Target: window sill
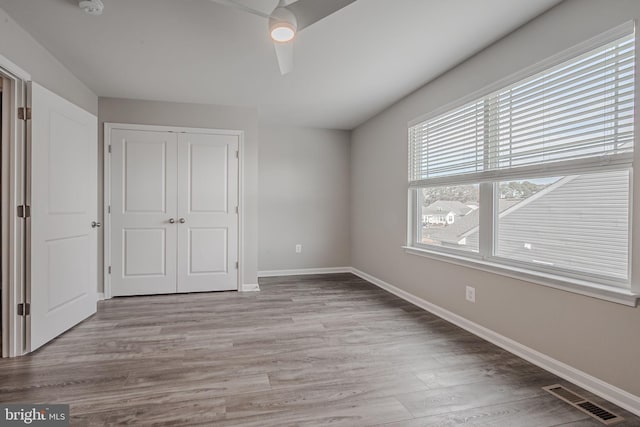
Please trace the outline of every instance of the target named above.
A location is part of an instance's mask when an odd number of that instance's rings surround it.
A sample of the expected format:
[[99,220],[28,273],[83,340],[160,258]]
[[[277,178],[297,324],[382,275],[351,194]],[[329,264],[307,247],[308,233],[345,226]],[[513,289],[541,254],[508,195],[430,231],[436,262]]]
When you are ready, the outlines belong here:
[[636,307],[640,294],[628,290],[600,284],[548,274],[500,264],[484,260],[471,258],[452,254],[408,246],[404,246],[405,251],[410,254],[421,256],[476,269],[549,287],[633,307]]

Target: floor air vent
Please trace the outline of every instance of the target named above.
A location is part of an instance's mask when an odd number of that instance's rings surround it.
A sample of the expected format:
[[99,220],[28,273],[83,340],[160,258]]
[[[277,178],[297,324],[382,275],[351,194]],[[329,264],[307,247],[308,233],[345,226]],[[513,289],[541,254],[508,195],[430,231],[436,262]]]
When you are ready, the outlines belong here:
[[611,425],[623,421],[625,419],[603,408],[566,388],[558,384],[544,387],[542,388],[562,400],[570,404],[576,408],[598,420],[604,424]]

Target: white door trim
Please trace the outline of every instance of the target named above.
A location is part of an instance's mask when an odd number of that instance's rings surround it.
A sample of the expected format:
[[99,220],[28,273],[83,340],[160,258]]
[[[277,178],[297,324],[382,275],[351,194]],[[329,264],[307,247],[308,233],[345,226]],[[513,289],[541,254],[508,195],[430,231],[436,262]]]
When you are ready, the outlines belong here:
[[26,225],[23,219],[17,218],[17,206],[26,202],[25,186],[26,182],[25,155],[27,131],[26,122],[18,120],[18,108],[27,105],[26,82],[31,80],[31,75],[0,54],[0,77],[4,79],[6,85],[3,89],[3,117],[6,128],[2,130],[8,143],[2,146],[2,165],[0,169],[3,176],[0,203],[2,211],[2,259],[1,259],[3,275],[1,282],[2,290],[2,338],[1,349],[2,357],[13,357],[25,354],[26,334],[26,316],[17,316],[17,303],[26,302],[25,265],[24,258]]
[[5,72],[9,76],[4,76],[11,79],[16,79],[24,81],[31,81],[31,75],[21,68],[4,56],[0,55],[0,69]]
[[111,281],[109,270],[111,263],[111,223],[108,208],[111,203],[111,157],[109,151],[112,130],[135,130],[165,132],[182,133],[219,134],[238,136],[239,145],[238,190],[238,256],[239,264],[237,289],[242,291],[244,258],[244,247],[243,240],[245,219],[244,214],[244,131],[223,129],[195,128],[172,126],[167,126],[136,124],[110,123],[104,123],[103,155],[104,159],[103,212],[103,260],[104,298],[109,300],[112,296]]

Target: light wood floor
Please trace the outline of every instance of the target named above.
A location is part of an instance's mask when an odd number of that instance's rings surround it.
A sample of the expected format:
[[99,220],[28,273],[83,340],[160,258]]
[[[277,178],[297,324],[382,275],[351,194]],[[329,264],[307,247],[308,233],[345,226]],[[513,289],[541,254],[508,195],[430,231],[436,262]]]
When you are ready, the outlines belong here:
[[[401,300],[352,275],[327,275],[261,280],[261,293],[226,293],[120,298],[100,303],[98,314],[30,356],[0,360],[0,402],[71,403],[72,425],[122,425],[295,426],[438,426],[471,425],[494,426],[602,426],[581,412],[547,394],[541,387],[559,382],[591,397],[588,393],[440,319]],[[628,419],[623,425],[640,427],[640,420],[612,405],[607,405]]]

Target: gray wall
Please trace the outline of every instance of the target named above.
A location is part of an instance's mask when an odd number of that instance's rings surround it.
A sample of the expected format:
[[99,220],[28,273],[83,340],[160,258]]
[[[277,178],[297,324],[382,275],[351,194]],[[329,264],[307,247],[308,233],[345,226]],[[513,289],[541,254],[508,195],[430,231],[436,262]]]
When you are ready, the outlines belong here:
[[[303,128],[274,128],[260,127],[259,169],[259,271],[265,271],[350,266],[349,217],[349,190],[350,132],[344,131]],[[295,246],[298,242],[303,245],[302,253],[295,253]]]
[[[224,129],[243,130],[245,134],[244,149],[244,209],[245,213],[244,234],[244,264],[242,268],[244,276],[244,284],[257,284],[257,260],[258,212],[257,193],[258,163],[258,114],[256,109],[249,108],[134,100],[109,98],[99,98],[99,137],[100,175],[98,198],[100,217],[103,211],[103,181],[102,176],[104,123],[122,123]],[[98,270],[102,272],[103,264],[102,248],[103,236],[99,234],[99,257]],[[99,282],[99,293],[104,288],[101,276]]]
[[[404,99],[353,131],[351,161],[351,258],[353,266],[413,294],[636,395],[640,397],[640,370],[636,366],[640,356],[640,310],[468,268],[405,253],[407,213],[407,122],[480,89],[485,86],[626,21],[640,18],[640,3],[636,0],[568,0],[497,43]],[[464,285],[475,285],[477,302],[472,304],[465,301]],[[635,225],[640,224],[638,213],[640,182],[636,178],[634,199]],[[638,242],[638,226],[633,237]]]
[[98,97],[79,80],[56,59],[42,46],[15,22],[4,10],[0,9],[0,55],[2,55],[31,75],[32,80],[83,108],[96,116],[98,108]]

